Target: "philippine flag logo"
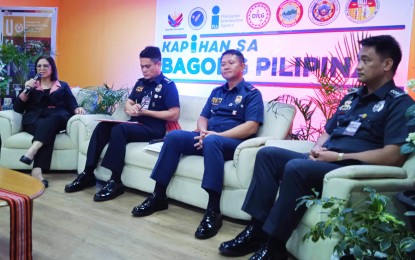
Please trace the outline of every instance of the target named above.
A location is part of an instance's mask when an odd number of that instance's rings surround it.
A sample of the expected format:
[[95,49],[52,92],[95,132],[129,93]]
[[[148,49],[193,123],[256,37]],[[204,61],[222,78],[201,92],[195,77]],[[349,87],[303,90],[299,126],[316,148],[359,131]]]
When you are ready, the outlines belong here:
[[168,22],[171,27],[178,27],[181,23],[183,19],[183,14],[181,13],[172,13],[174,14],[169,14],[168,17]]

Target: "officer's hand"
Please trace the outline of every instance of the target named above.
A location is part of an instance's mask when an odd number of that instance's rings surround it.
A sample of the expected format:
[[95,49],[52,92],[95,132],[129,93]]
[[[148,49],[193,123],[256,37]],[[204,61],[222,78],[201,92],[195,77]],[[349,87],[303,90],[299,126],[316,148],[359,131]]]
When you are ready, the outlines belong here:
[[194,146],[197,150],[199,150],[203,149],[203,140],[206,136],[207,135],[206,132],[208,131],[201,131],[199,135],[200,136],[195,136],[194,139],[199,141],[195,143]]
[[314,157],[316,161],[331,162],[337,161],[337,159],[338,153],[336,152],[325,150],[324,151],[320,151],[318,156],[316,157]]

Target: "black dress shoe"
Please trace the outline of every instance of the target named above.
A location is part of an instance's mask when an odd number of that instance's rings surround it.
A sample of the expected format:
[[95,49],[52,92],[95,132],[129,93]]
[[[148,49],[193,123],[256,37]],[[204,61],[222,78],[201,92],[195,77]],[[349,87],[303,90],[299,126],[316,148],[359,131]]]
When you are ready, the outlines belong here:
[[85,172],[81,172],[74,181],[69,184],[68,183],[65,187],[65,192],[70,193],[80,191],[86,188],[90,187],[95,186],[96,182],[95,180],[95,176],[92,174],[86,174]]
[[133,208],[132,212],[133,216],[140,217],[147,216],[152,214],[158,211],[160,211],[168,209],[168,202],[167,198],[158,198],[156,194],[152,193],[141,205],[139,205]]
[[94,195],[94,201],[99,201],[97,202],[111,200],[123,194],[124,192],[124,187],[122,183],[118,183],[113,180],[109,180],[105,186],[99,192]]
[[265,243],[261,248],[259,251],[257,251],[254,255],[249,258],[249,260],[287,260],[288,258],[288,254],[286,250],[285,250],[282,252],[277,251],[274,249],[275,250],[270,250],[270,245],[269,243]]
[[229,241],[224,242],[220,245],[219,250],[222,255],[229,256],[242,256],[254,252],[258,251],[265,242],[267,238],[266,234],[261,230],[251,225],[249,225],[240,233],[233,239]]
[[21,162],[28,165],[31,165],[33,161],[34,160],[27,157],[24,155],[22,155],[20,159]]
[[222,225],[222,217],[221,213],[214,212],[213,210],[209,209],[207,209],[203,219],[197,229],[195,233],[195,237],[199,239],[207,239],[216,235],[221,227]]
[[46,188],[48,188],[48,180],[46,179],[44,179],[41,181],[45,187]]

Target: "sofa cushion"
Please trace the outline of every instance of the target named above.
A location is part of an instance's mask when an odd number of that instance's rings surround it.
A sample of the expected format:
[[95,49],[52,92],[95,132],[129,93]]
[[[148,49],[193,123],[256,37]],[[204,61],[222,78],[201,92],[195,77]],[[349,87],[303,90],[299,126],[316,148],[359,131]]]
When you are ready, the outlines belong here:
[[[5,140],[4,141],[4,147],[14,149],[26,149],[31,146],[33,136],[25,132],[21,132],[19,133],[11,136]],[[54,145],[54,150],[68,150],[77,148],[72,144],[72,143],[68,135],[64,133],[60,134],[57,134],[57,136]]]

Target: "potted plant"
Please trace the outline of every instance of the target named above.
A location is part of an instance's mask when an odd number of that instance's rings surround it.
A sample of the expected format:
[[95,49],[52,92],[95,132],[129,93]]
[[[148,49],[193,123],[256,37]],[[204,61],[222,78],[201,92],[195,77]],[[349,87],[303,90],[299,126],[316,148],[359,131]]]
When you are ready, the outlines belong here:
[[3,63],[10,66],[14,76],[15,81],[22,86],[24,86],[24,84],[27,80],[32,70],[33,65],[36,59],[43,54],[49,53],[49,47],[46,43],[39,41],[34,42],[30,42],[24,41],[24,35],[31,29],[27,29],[15,37],[14,42],[8,41],[3,42],[0,46],[0,57]]
[[[6,65],[1,59],[0,61],[0,101],[6,96],[7,90],[9,83],[9,77],[7,74],[6,68],[5,70]],[[0,104],[1,106],[1,102]]]
[[[307,140],[316,141],[319,135],[323,133],[325,123],[335,112],[340,101],[346,93],[350,90],[361,85],[352,76],[352,69],[356,66],[359,48],[359,41],[369,35],[363,32],[361,33],[351,33],[349,37],[344,36],[342,44],[339,42],[335,48],[336,55],[329,53],[329,58],[312,57],[307,54],[304,60],[294,58],[290,60],[288,68],[299,66],[303,69],[312,73],[320,85],[315,91],[315,96],[308,96],[300,98],[287,94],[279,96],[269,102],[271,106],[278,102],[283,102],[293,104],[301,114],[303,121],[299,128],[293,129],[291,134],[291,138],[297,140]],[[323,116],[323,121],[312,119],[315,114]],[[334,70],[339,63],[342,65],[337,73]]]
[[367,197],[352,205],[344,200],[332,197],[318,199],[319,195],[315,190],[314,195],[306,196],[300,198],[296,208],[304,204],[308,207],[315,205],[319,205],[325,211],[320,213],[326,216],[325,220],[319,222],[303,237],[303,241],[309,239],[315,242],[321,239],[332,238],[337,238],[338,242],[334,248],[334,253],[345,259],[413,259],[415,247],[415,234],[410,231],[405,227],[405,223],[387,210],[387,204],[391,202],[389,197],[379,194],[373,189],[365,187],[364,191],[369,193]]
[[127,97],[128,89],[124,88],[114,90],[113,87],[109,87],[106,82],[101,86],[93,86],[85,88],[80,90],[77,96],[77,100],[79,105],[83,107],[88,113],[95,114],[105,114],[112,115],[115,110],[120,102],[124,101]]

